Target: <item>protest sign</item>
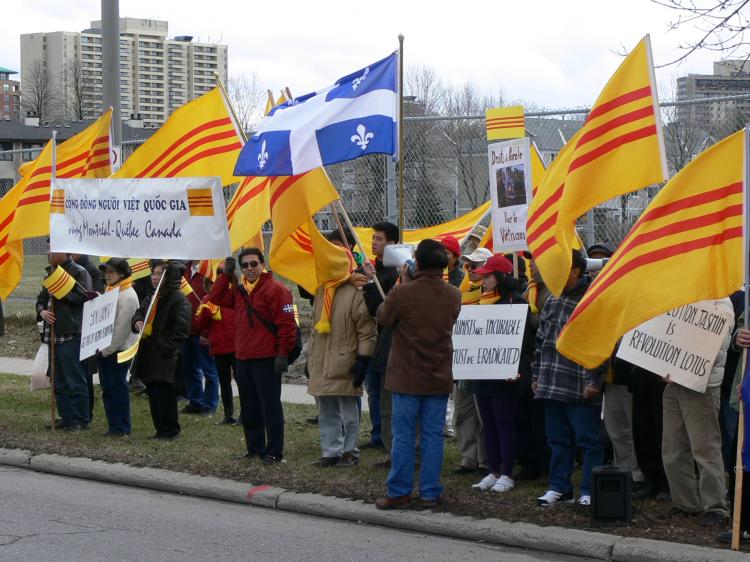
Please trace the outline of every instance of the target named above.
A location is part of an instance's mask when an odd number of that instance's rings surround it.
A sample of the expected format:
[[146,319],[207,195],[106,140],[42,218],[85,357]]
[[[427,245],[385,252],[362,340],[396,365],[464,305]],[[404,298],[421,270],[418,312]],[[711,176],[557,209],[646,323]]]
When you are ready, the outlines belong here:
[[618,357],[663,377],[669,376],[673,382],[699,392],[705,392],[713,364],[719,352],[722,342],[734,325],[734,317],[732,312],[719,307],[716,301],[701,301],[696,303],[679,307],[644,323],[624,335],[617,354]]
[[503,305],[463,306],[453,329],[453,378],[457,380],[464,379],[514,379],[518,374],[522,343],[529,305],[523,304]]
[[87,179],[53,179],[50,215],[50,246],[52,252],[68,252],[129,258],[166,258],[194,260],[223,258],[231,253],[228,234],[224,201],[219,178],[211,177],[191,178]]
[[82,321],[81,334],[80,361],[93,355],[98,351],[109,346],[112,340],[119,288],[103,293],[96,298],[84,303]]
[[531,146],[529,137],[490,144],[488,148],[490,188],[492,207],[493,243],[496,252],[523,251],[528,249],[526,238],[526,225],[529,205],[532,195],[531,160]]

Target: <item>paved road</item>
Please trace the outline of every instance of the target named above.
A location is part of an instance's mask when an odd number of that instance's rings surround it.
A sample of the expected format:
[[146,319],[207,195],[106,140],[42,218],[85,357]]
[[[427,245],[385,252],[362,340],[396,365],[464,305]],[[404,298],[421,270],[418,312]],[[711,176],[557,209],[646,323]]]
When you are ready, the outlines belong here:
[[201,560],[282,560],[286,562],[314,560],[357,561],[383,560],[436,561],[440,560],[503,561],[523,562],[585,560],[579,558],[509,549],[371,526],[350,523],[214,501],[180,496],[44,474],[0,466],[0,560],[68,561],[81,562],[107,560],[130,561],[142,560],[191,562]]

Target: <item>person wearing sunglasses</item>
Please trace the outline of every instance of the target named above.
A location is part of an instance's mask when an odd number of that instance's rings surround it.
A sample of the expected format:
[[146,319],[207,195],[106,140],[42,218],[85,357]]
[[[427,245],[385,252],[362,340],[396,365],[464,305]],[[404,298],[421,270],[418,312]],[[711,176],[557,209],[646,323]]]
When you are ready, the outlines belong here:
[[[297,324],[295,318],[292,293],[269,272],[265,271],[264,255],[259,248],[246,248],[240,252],[238,258],[226,257],[224,273],[218,277],[209,294],[209,300],[217,306],[233,308],[235,316],[235,341],[236,373],[247,452],[242,458],[260,458],[265,464],[276,464],[283,459],[284,421],[281,399],[281,375],[288,369],[289,357],[297,344]],[[240,279],[234,278],[239,261]]]

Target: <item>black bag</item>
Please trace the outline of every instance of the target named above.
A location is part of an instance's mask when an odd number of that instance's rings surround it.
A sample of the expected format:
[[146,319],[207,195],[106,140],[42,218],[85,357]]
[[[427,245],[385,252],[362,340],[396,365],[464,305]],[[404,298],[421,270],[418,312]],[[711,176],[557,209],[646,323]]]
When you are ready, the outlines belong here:
[[[266,329],[276,336],[278,332],[278,326],[258,314],[252,306],[250,302],[249,295],[244,287],[240,285],[239,289],[245,300],[247,308],[247,313],[248,321],[252,324],[251,316],[254,316],[261,322]],[[299,357],[303,347],[301,331],[298,325],[296,328],[296,339],[295,344],[288,357],[288,364],[291,366]]]

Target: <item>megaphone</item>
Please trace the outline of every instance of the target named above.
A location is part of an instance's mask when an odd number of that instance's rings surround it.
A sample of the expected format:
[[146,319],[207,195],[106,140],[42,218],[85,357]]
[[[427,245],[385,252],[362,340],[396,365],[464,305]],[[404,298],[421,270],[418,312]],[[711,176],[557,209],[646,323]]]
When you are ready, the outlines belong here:
[[596,272],[601,270],[606,264],[610,258],[606,258],[596,259],[586,258],[586,272]]

